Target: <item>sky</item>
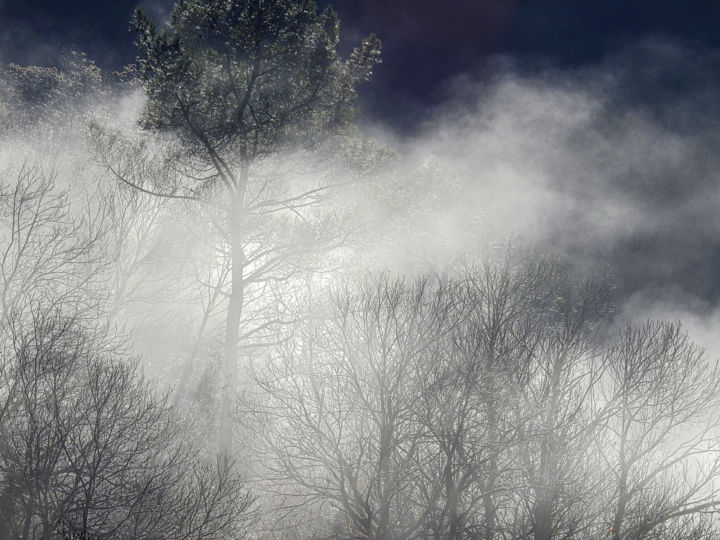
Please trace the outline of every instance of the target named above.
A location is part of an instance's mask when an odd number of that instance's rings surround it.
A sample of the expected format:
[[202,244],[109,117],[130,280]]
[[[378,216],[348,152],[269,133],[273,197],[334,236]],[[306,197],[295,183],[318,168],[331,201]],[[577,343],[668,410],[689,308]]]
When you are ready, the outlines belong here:
[[[443,102],[447,98],[448,86],[458,74],[471,73],[488,78],[493,72],[498,55],[512,56],[525,70],[543,69],[549,66],[575,67],[594,64],[632,43],[648,37],[673,40],[693,48],[720,47],[717,23],[720,18],[720,2],[712,0],[657,0],[589,0],[581,2],[574,0],[336,0],[331,3],[340,14],[346,44],[355,43],[364,35],[374,31],[384,42],[384,64],[378,68],[374,80],[363,92],[363,109],[368,116],[380,116],[395,127],[413,130],[422,121],[427,107]],[[64,48],[78,48],[84,50],[104,67],[116,69],[133,60],[134,52],[128,21],[139,0],[0,0],[0,46],[7,60],[23,63],[53,63]],[[141,5],[159,20],[169,11],[170,0],[141,0]]]
[[[341,16],[344,53],[372,31],[383,41],[383,60],[371,82],[361,89],[361,124],[419,164],[432,157],[470,192],[473,208],[460,210],[455,201],[436,202],[435,218],[424,225],[445,233],[436,236],[438,244],[479,241],[469,226],[480,207],[484,231],[494,228],[567,256],[589,268],[609,268],[626,300],[622,309],[672,318],[688,317],[709,337],[720,316],[720,166],[720,29],[720,1],[634,0],[335,0],[332,4]],[[27,64],[54,64],[65,49],[82,49],[105,69],[118,69],[133,60],[135,54],[127,22],[138,0],[0,0],[0,61]],[[172,3],[167,0],[142,0],[142,6],[158,21],[162,21]],[[416,238],[428,239],[422,231],[415,231]]]

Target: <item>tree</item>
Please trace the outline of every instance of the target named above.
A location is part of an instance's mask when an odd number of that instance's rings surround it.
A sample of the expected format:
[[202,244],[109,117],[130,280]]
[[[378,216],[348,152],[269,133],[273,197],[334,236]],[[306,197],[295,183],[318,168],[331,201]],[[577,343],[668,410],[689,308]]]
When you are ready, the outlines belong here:
[[425,372],[420,366],[433,363],[442,336],[452,324],[453,297],[442,280],[427,279],[408,284],[384,276],[340,289],[317,317],[310,320],[256,376],[267,399],[261,411],[267,418],[260,435],[262,456],[261,475],[270,482],[269,490],[280,496],[280,510],[305,509],[311,513],[315,534],[334,532],[335,538],[369,538],[374,539],[409,538],[421,536],[428,513],[416,504],[423,487],[420,469],[427,456],[425,427],[418,419],[421,398],[419,380]]
[[612,504],[607,514],[612,540],[654,537],[665,529],[671,535],[674,527],[686,520],[681,529],[698,524],[696,517],[716,512],[720,506],[717,482],[720,472],[720,442],[717,431],[717,417],[720,405],[720,371],[705,358],[703,351],[693,344],[678,324],[648,322],[638,327],[629,326],[622,332],[617,343],[608,353],[611,363],[611,383],[616,397],[616,409],[599,448],[610,472],[610,488],[613,494]]
[[379,41],[371,35],[343,62],[338,54],[339,22],[331,8],[319,13],[314,0],[236,0],[222,3],[215,0],[180,0],[174,7],[167,30],[159,30],[140,9],[131,22],[137,33],[141,74],[148,99],[143,116],[143,126],[155,133],[173,134],[177,150],[172,162],[172,174],[151,186],[125,168],[113,167],[112,152],[106,154],[105,163],[121,181],[152,195],[195,201],[216,201],[226,216],[228,251],[231,262],[229,299],[225,329],[223,404],[220,438],[222,448],[228,452],[231,444],[230,403],[238,371],[237,360],[240,327],[249,275],[277,267],[290,246],[260,248],[251,260],[244,249],[250,218],[280,213],[293,215],[313,204],[326,188],[278,190],[267,179],[254,176],[269,159],[281,152],[316,148],[332,134],[349,123],[355,110],[356,86],[370,77],[373,65],[379,61]]
[[79,313],[65,313],[59,308],[36,308],[28,321],[15,321],[12,341],[0,350],[2,361],[8,369],[8,387],[3,389],[3,407],[0,413],[0,531],[3,537],[32,538],[87,538],[110,537],[137,538],[195,538],[242,537],[254,518],[253,501],[231,461],[221,457],[214,463],[201,459],[168,408],[166,396],[161,395],[140,375],[137,362],[123,358],[121,341],[111,338],[102,324],[92,329]]
[[422,469],[421,506],[427,514],[425,536],[448,538],[494,538],[505,529],[500,516],[512,504],[517,458],[514,450],[520,441],[520,424],[515,422],[514,411],[527,380],[529,370],[542,329],[542,312],[549,294],[550,277],[558,266],[545,262],[535,263],[515,256],[498,261],[487,261],[468,268],[453,280],[452,323],[439,344],[437,354],[420,362],[419,417],[424,426],[428,442]]
[[593,453],[594,436],[603,429],[613,409],[611,399],[605,402],[599,395],[606,366],[602,356],[604,342],[602,329],[612,311],[609,285],[602,281],[576,281],[560,268],[556,268],[552,280],[546,283],[548,295],[539,318],[540,329],[527,369],[528,377],[521,389],[522,397],[517,406],[516,418],[522,432],[517,445],[517,454],[522,472],[517,489],[523,512],[519,534],[527,534],[531,530],[534,539],[571,538],[583,534],[593,535],[599,519],[597,503],[600,498],[603,476]]
[[55,175],[46,173],[41,167],[24,162],[19,168],[8,167],[0,176],[0,271],[1,288],[0,293],[0,336],[16,321],[21,320],[33,305],[40,303],[47,305],[95,304],[100,294],[93,297],[99,277],[106,267],[100,240],[104,232],[103,215],[90,212],[79,216],[71,210],[68,192],[56,188]]
[[0,131],[6,134],[29,136],[46,144],[63,143],[63,137],[67,137],[67,128],[76,129],[84,126],[88,119],[87,114],[88,109],[99,102],[99,98],[107,95],[108,86],[103,80],[101,70],[84,53],[72,51],[61,57],[59,67],[9,65],[0,67]]
[[258,409],[264,420],[259,436],[262,480],[257,487],[271,493],[272,516],[285,509],[290,520],[312,515],[312,534],[334,538],[613,538],[711,538],[718,533],[711,514],[717,511],[720,468],[717,428],[718,368],[712,368],[678,325],[653,323],[612,332],[612,288],[603,280],[577,280],[561,262],[511,256],[501,261],[490,260],[449,277],[420,279],[412,284],[380,276],[338,289],[328,304],[317,303],[315,312],[256,374],[261,393]]

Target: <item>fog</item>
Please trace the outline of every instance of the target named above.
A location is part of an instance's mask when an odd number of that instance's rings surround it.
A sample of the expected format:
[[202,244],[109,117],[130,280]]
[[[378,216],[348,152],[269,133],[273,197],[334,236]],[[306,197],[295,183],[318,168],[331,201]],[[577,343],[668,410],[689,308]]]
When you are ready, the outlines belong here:
[[[610,274],[618,289],[619,303],[630,302],[633,317],[643,317],[638,298],[654,298],[666,315],[689,313],[700,319],[714,307],[718,299],[716,246],[720,225],[717,209],[720,194],[717,179],[720,111],[711,94],[718,62],[715,52],[690,50],[672,42],[642,41],[594,66],[575,70],[521,66],[511,58],[496,58],[490,82],[466,74],[448,84],[446,103],[429,111],[420,133],[397,135],[384,130],[381,123],[369,123],[368,132],[397,149],[406,168],[436,168],[436,194],[431,185],[422,184],[433,204],[432,217],[415,224],[421,228],[405,230],[408,238],[393,245],[392,252],[397,257],[399,246],[414,246],[441,265],[451,251],[457,255],[496,242],[530,246],[566,258],[581,269]],[[657,304],[651,310],[653,317],[659,313]]]
[[[720,353],[712,336],[719,293],[717,243],[720,233],[718,168],[720,111],[711,92],[719,59],[713,51],[698,51],[673,43],[645,40],[591,67],[564,70],[502,57],[491,59],[480,80],[470,72],[447,82],[444,103],[426,110],[418,131],[396,133],[379,118],[361,117],[361,134],[381,156],[368,177],[342,178],[342,163],[333,170],[334,182],[351,186],[338,194],[343,206],[363,229],[358,247],[345,246],[339,258],[351,260],[352,272],[387,271],[409,275],[448,270],[454,263],[506,249],[528,249],[566,260],[580,272],[607,275],[617,288],[618,319],[684,320],[693,337],[713,354]],[[0,157],[6,175],[28,163],[38,165],[74,196],[115,182],[99,164],[88,144],[87,122],[96,121],[106,129],[135,132],[145,100],[141,88],[89,95],[62,112],[45,111],[40,125],[4,136]],[[192,301],[167,299],[167,305],[131,314],[124,323],[141,333],[150,328],[147,343],[138,350],[155,369],[189,345],[173,336],[160,341],[157,336],[168,334],[167,316],[192,321],[200,313]],[[146,270],[161,274],[176,271],[188,245],[171,240],[185,228],[168,216],[170,232],[153,241],[163,254]],[[317,174],[317,162],[310,159],[289,184]],[[302,158],[287,156],[276,161],[290,160],[294,168]]]
[[[529,250],[566,260],[580,274],[604,275],[616,286],[617,323],[648,318],[684,322],[692,337],[715,357],[720,355],[713,333],[717,316],[717,240],[720,236],[718,165],[720,110],[713,97],[714,74],[720,61],[714,52],[693,50],[671,42],[648,40],[637,43],[593,66],[565,70],[504,57],[491,59],[479,78],[468,72],[446,83],[444,103],[425,111],[419,130],[397,133],[379,118],[361,117],[360,132],[377,160],[368,176],[358,178],[342,160],[332,168],[333,182],[342,186],[334,197],[361,232],[352,243],[328,255],[327,267],[355,275],[381,271],[410,276],[446,271],[456,264],[514,249]],[[88,122],[96,122],[109,131],[136,132],[145,98],[139,87],[84,95],[84,100],[55,113],[52,106],[67,105],[61,95],[35,126],[4,135],[0,158],[6,176],[27,164],[36,164],[52,176],[74,203],[91,191],[114,185],[115,181],[99,163],[89,141]],[[188,271],[188,250],[201,260],[211,231],[196,230],[188,236],[188,224],[172,216],[188,209],[175,206],[162,218],[165,229],[146,249],[162,254],[150,259],[138,281],[152,283],[154,301],[141,298],[120,323],[137,333],[136,349],[153,373],[167,373],[192,340],[183,328],[196,326],[202,309],[178,289],[198,285],[167,285]],[[295,156],[279,157],[271,168],[282,170],[295,185],[313,182],[320,176],[316,160]]]
[[[715,99],[720,58],[714,51],[693,49],[671,41],[639,41],[589,67],[563,69],[521,58],[494,57],[480,73],[467,72],[447,82],[442,104],[426,109],[416,131],[396,131],[380,118],[360,116],[357,128],[313,147],[265,156],[254,163],[247,190],[249,216],[243,225],[239,374],[229,373],[222,360],[232,287],[233,227],[228,193],[169,130],[160,134],[141,129],[148,102],[142,87],[96,69],[91,58],[69,60],[59,72],[46,68],[19,82],[11,67],[0,72],[0,169],[3,206],[4,291],[29,290],[30,299],[3,309],[3,332],[49,298],[61,307],[83,296],[89,317],[101,318],[159,392],[167,392],[168,410],[184,419],[184,437],[198,444],[188,455],[228,454],[225,438],[230,440],[253,502],[255,537],[281,537],[296,526],[298,537],[338,531],[379,538],[393,530],[390,518],[359,509],[360,485],[388,513],[397,511],[397,538],[422,530],[421,511],[407,509],[429,494],[418,486],[439,474],[445,431],[464,425],[454,408],[477,416],[485,395],[453,377],[469,369],[484,385],[497,368],[488,358],[511,358],[515,364],[494,381],[499,397],[491,405],[507,413],[503,436],[473,416],[479,428],[467,437],[480,459],[474,473],[462,472],[472,460],[458,451],[458,485],[471,485],[486,465],[498,477],[468,498],[469,513],[505,489],[515,506],[503,532],[527,521],[539,539],[540,483],[546,462],[565,452],[552,472],[568,509],[591,502],[601,509],[566,526],[570,536],[608,530],[606,520],[630,520],[609,501],[614,486],[598,470],[614,470],[609,456],[619,421],[639,455],[651,446],[659,456],[637,458],[659,481],[662,489],[690,493],[672,512],[716,507],[716,427],[704,427],[713,408],[716,358],[720,358],[718,287],[720,108]],[[41,200],[68,213],[40,224],[27,252],[14,246],[26,229],[17,202]],[[687,428],[674,414],[677,396],[666,390],[671,372],[699,397],[686,404],[694,447],[688,451],[684,439],[661,437]],[[640,382],[618,368],[642,347],[644,358],[672,358],[674,370],[650,367]],[[515,471],[503,453],[522,461],[529,488],[504,488],[498,470]],[[553,429],[562,442],[551,459],[518,434],[524,421],[544,445]],[[622,379],[626,411],[638,406],[638,416],[608,415],[615,375]],[[672,539],[676,515],[627,530],[627,539],[647,526]],[[491,332],[495,303],[511,310],[509,331]],[[595,415],[607,431],[588,434],[567,419]],[[23,199],[16,188],[28,170],[44,191]],[[391,435],[373,433],[378,414],[408,409],[389,421]],[[481,352],[470,368],[456,364],[473,342]],[[232,429],[223,434],[227,393],[232,392]],[[48,78],[61,80],[40,96],[27,92]],[[182,183],[198,171],[204,184],[194,192]],[[428,460],[421,464],[408,440],[421,441]],[[391,437],[374,475],[372,454]],[[681,481],[665,463],[677,458],[684,468]],[[2,398],[14,391],[12,376],[3,374]],[[419,472],[413,481],[392,476],[415,466]],[[675,323],[681,322],[691,341],[708,352],[709,363],[687,339]],[[44,264],[57,281],[35,278]],[[565,372],[549,359],[572,357]],[[707,382],[689,372],[690,368],[710,372]],[[626,327],[649,319],[668,323],[633,327]],[[19,356],[15,335],[3,337]],[[541,410],[532,420],[506,420]],[[631,424],[649,416],[647,431]],[[393,453],[393,468],[383,461],[385,451]],[[535,514],[516,501],[533,501]],[[567,394],[553,394],[563,379]],[[597,491],[591,496],[581,489],[584,482]],[[712,525],[700,518],[696,530]],[[348,432],[363,438],[357,447]],[[591,276],[592,285],[576,285]]]

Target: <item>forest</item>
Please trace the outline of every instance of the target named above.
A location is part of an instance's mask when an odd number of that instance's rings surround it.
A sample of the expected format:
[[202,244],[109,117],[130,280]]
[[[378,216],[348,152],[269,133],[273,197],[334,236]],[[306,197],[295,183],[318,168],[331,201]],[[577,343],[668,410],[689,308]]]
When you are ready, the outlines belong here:
[[[320,10],[313,0],[179,0],[163,26],[138,8],[130,22],[136,40],[138,61],[119,72],[104,72],[85,51],[68,52],[59,66],[0,64],[0,538],[45,539],[594,539],[719,539],[720,535],[720,373],[717,361],[693,341],[681,322],[623,317],[623,295],[610,272],[515,235],[492,207],[440,158],[374,133],[357,123],[358,99],[382,59],[380,40],[373,35],[358,40],[351,52],[341,55],[340,22],[332,8]],[[505,174],[499,164],[488,161],[489,174]]]

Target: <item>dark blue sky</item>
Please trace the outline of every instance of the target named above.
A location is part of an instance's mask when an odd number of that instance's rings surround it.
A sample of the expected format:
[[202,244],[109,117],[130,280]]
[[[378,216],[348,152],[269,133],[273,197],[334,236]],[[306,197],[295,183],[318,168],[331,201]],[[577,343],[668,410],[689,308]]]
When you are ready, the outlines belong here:
[[[448,82],[461,73],[481,74],[489,69],[487,60],[501,54],[511,55],[528,70],[536,66],[580,66],[593,63],[623,47],[645,37],[669,39],[698,49],[720,47],[720,2],[715,0],[392,0],[337,0],[329,2],[340,12],[346,39],[352,43],[371,31],[379,34],[384,43],[384,61],[371,85],[364,89],[364,110],[371,116],[381,116],[397,127],[411,127],[422,119],[422,111],[444,98]],[[0,0],[0,45],[6,60],[22,63],[53,63],[61,50],[72,47],[84,50],[104,67],[114,69],[132,61],[134,54],[128,20],[133,9],[139,2],[158,16],[171,5],[171,0]]]

